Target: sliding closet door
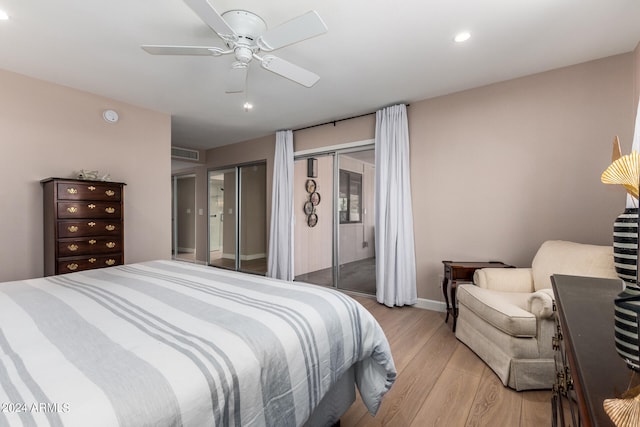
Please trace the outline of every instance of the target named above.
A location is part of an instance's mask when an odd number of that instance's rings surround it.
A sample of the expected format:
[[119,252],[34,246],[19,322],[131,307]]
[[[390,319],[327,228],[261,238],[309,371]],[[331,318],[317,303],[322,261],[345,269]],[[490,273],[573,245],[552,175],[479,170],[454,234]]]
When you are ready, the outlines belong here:
[[376,290],[375,267],[375,219],[374,214],[375,150],[365,150],[353,152],[342,153],[338,154],[338,234],[339,238],[338,253],[338,287],[342,289],[374,294]]
[[266,232],[267,228],[266,215],[266,163],[245,165],[209,172],[209,249],[210,253],[209,264],[213,266],[260,274],[265,274],[267,269],[266,256]]
[[214,266],[232,269],[236,269],[236,244],[237,240],[236,229],[236,212],[237,208],[236,197],[236,168],[209,172],[209,264]]
[[300,158],[295,161],[294,185],[294,209],[295,215],[294,244],[295,249],[294,262],[295,280],[375,295],[376,288],[375,267],[375,223],[374,210],[375,152],[371,145],[314,156],[317,162],[317,178],[309,177],[308,157]]
[[239,213],[239,234],[240,240],[238,266],[239,271],[266,274],[267,269],[266,255],[267,249],[266,231],[267,227],[266,214],[266,163],[238,167],[240,172]]
[[294,259],[294,268],[295,280],[327,286],[335,287],[334,251],[334,205],[333,201],[334,185],[334,155],[315,156],[317,164],[317,177],[309,177],[308,164],[308,158],[297,159],[294,164],[294,246],[295,250]]

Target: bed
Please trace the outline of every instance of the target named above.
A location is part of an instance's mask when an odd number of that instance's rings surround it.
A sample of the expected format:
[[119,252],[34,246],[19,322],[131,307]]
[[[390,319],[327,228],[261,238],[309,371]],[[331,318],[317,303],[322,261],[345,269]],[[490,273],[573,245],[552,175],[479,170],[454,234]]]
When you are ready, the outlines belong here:
[[370,414],[376,414],[382,398],[395,380],[396,373],[388,342],[376,320],[358,303],[342,293],[312,285],[287,282],[175,261],[154,261],[0,284],[0,425],[71,426],[289,426],[333,424],[354,400],[354,381]]

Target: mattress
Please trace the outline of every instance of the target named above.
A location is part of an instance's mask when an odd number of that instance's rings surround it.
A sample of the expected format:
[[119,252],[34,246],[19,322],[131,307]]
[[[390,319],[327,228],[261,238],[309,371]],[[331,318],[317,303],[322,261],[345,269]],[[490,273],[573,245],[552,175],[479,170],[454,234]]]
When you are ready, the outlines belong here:
[[0,425],[85,426],[298,426],[304,424],[332,387],[352,369],[361,397],[371,414],[376,414],[382,398],[395,380],[396,372],[386,337],[375,319],[356,301],[340,292],[307,284],[294,283],[174,261],[153,261],[82,272],[0,284]]

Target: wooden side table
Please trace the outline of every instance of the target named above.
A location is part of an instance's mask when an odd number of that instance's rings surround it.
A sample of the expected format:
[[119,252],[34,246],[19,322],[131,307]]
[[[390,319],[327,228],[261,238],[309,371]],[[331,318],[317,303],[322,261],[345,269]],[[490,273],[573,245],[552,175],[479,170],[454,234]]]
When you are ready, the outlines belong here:
[[[473,282],[473,277],[474,273],[477,269],[488,268],[510,268],[514,267],[498,261],[478,262],[468,262],[442,261],[444,265],[444,275],[442,287],[446,305],[446,313],[445,323],[448,323],[449,315],[453,317],[453,332],[455,332],[458,313],[456,298],[457,282]],[[451,306],[448,304],[451,299]],[[446,291],[449,287],[449,292]]]

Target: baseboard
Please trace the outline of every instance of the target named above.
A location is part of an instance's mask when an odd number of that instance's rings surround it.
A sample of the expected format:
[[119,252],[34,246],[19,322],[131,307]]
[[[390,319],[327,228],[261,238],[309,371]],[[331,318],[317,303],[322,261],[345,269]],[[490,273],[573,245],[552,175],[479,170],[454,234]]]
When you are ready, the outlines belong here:
[[257,253],[255,254],[241,255],[241,260],[244,261],[259,259],[266,258],[266,253]]
[[[257,259],[266,258],[266,254],[264,253],[255,253],[257,254],[240,255],[240,260],[243,261],[253,260]],[[235,254],[223,253],[222,256],[223,259],[235,259]]]
[[[439,312],[446,312],[446,306],[444,302],[431,300],[422,298],[418,298],[416,304],[411,307],[429,310]],[[375,295],[368,294],[341,289],[339,290],[345,293],[373,299],[377,299]]]
[[442,312],[446,312],[446,306],[444,302],[421,298],[418,298],[418,300],[414,307],[433,311]]

